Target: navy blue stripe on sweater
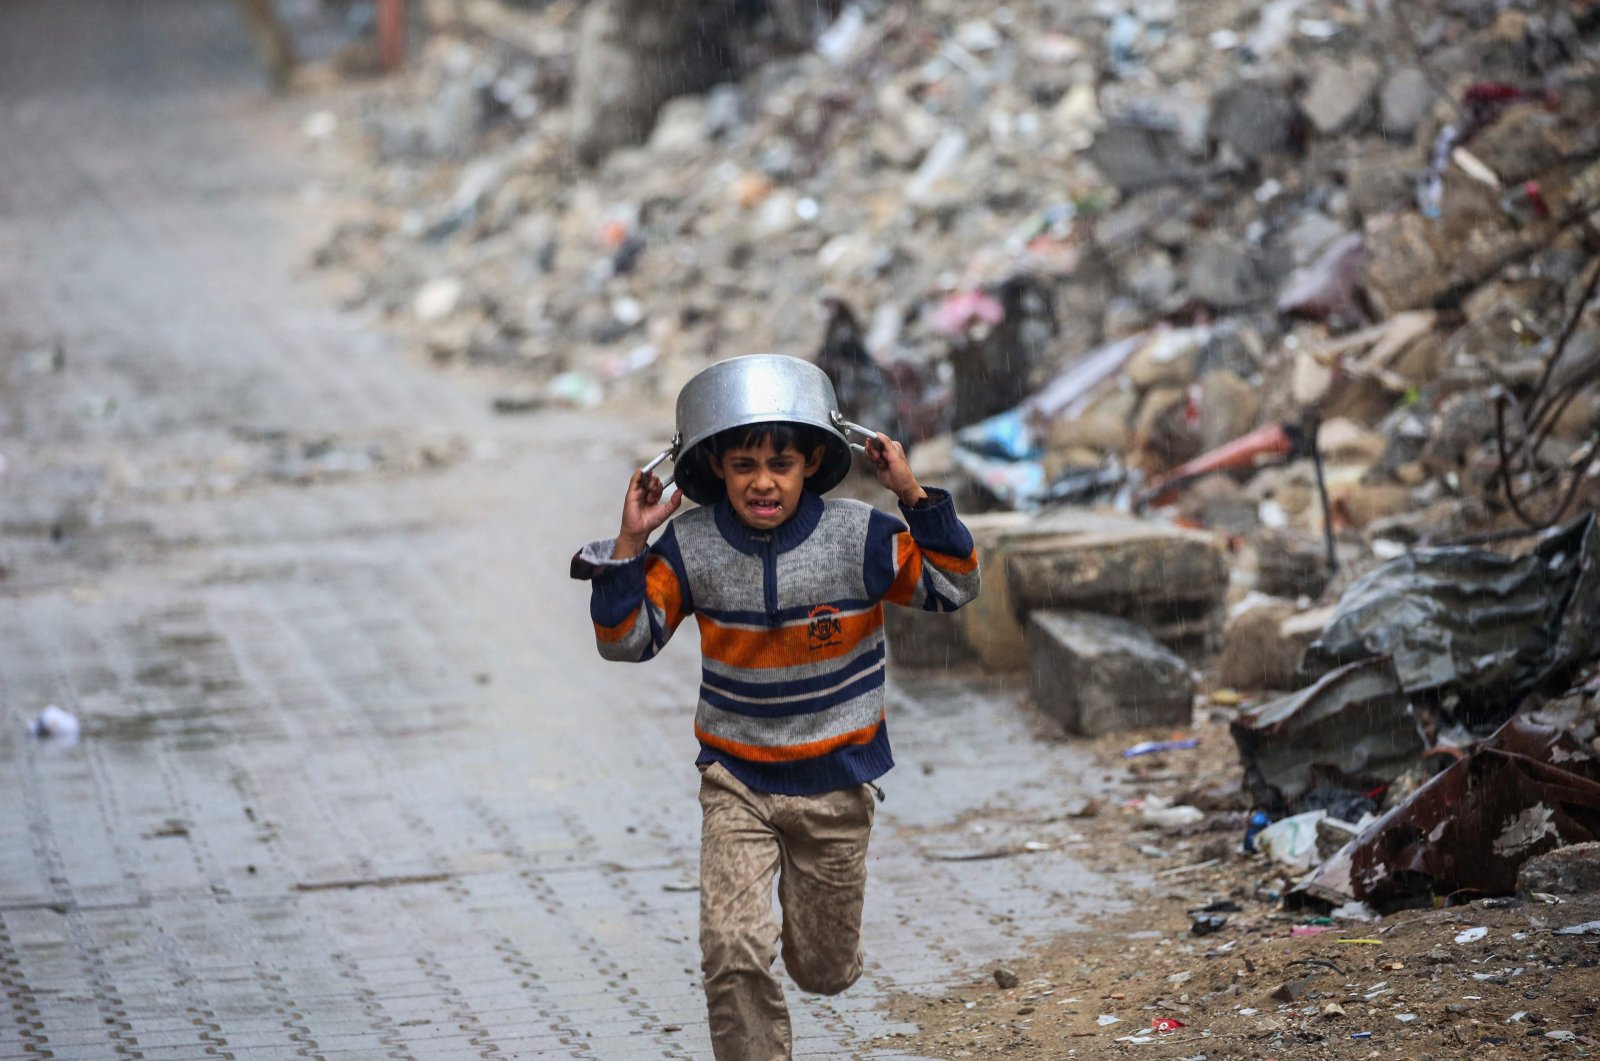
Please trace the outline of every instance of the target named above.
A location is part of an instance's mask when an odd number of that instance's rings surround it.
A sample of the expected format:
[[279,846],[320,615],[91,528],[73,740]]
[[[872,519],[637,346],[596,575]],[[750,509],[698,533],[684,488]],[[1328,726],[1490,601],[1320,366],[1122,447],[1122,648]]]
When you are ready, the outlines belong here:
[[705,667],[702,671],[702,682],[736,695],[760,698],[771,698],[801,695],[827,689],[880,665],[886,656],[881,640],[873,651],[864,652],[847,664],[829,672],[801,679],[764,682],[744,681],[720,675]]
[[756,791],[787,795],[806,795],[858,786],[879,778],[894,766],[886,721],[880,724],[872,740],[866,744],[846,746],[824,756],[788,763],[769,763],[744,760],[702,744],[697,764],[720,763],[741,782]]
[[699,693],[705,703],[729,713],[758,718],[784,718],[818,713],[861,696],[884,685],[884,671],[878,670],[849,683],[837,691],[826,695],[811,697],[795,702],[775,703],[740,700],[721,695],[711,688],[702,685]]
[[693,613],[689,584],[674,528],[670,523],[659,540],[644,553],[629,560],[607,565],[611,570],[603,577],[591,580],[590,618],[597,625],[611,627],[620,623],[641,605],[648,607],[646,592],[646,561],[652,554],[666,560],[677,578],[683,616]]

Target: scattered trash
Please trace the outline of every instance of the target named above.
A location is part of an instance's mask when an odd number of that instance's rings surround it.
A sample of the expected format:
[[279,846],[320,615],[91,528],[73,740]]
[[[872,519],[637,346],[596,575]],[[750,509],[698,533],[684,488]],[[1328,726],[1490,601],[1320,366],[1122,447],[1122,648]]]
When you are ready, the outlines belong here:
[[1149,796],[1143,800],[1139,810],[1141,819],[1146,823],[1164,828],[1179,828],[1196,824],[1206,819],[1205,813],[1198,808],[1186,805],[1169,805],[1165,799],[1155,796]]
[[1131,746],[1122,753],[1124,758],[1132,758],[1161,752],[1192,749],[1199,746],[1199,738],[1187,738],[1158,741],[1144,741]]
[[1191,934],[1198,937],[1214,934],[1227,925],[1229,917],[1223,914],[1204,914],[1195,918],[1191,925]]
[[1557,935],[1600,935],[1600,920],[1595,920],[1554,930]]
[[1242,843],[1243,850],[1250,853],[1257,852],[1260,833],[1268,827],[1272,821],[1271,817],[1264,811],[1256,810],[1249,817],[1245,834]]
[[1459,933],[1454,937],[1454,941],[1459,944],[1472,943],[1480,940],[1484,938],[1488,935],[1488,928],[1483,926],[1478,926]]
[[35,719],[28,724],[28,733],[37,739],[50,741],[64,745],[74,745],[80,737],[80,722],[74,715],[56,705],[52,704],[45,707]]
[[1274,861],[1293,869],[1307,871],[1316,863],[1317,843],[1317,823],[1329,813],[1324,810],[1315,810],[1284,818],[1263,829],[1255,838],[1256,848]]
[[1174,1018],[1168,1017],[1152,1018],[1152,1029],[1160,1033],[1166,1033],[1186,1027],[1185,1023]]
[[1097,1019],[1097,1025],[1104,1027],[1112,1025],[1121,1022],[1121,1018],[1108,1014],[1102,1014]]

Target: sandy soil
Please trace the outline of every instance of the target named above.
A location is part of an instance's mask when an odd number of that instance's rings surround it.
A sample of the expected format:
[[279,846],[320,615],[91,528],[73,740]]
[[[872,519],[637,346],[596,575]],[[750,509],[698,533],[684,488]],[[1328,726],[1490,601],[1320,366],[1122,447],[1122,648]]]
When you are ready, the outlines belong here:
[[[1135,866],[1153,874],[1154,884],[1133,913],[1099,920],[1091,930],[1062,938],[1037,953],[1015,956],[939,999],[900,997],[897,1014],[923,1029],[905,1043],[915,1053],[931,1057],[1091,1058],[1136,1055],[1187,1059],[1350,1058],[1584,1057],[1596,1050],[1595,1022],[1600,1008],[1600,932],[1564,936],[1554,930],[1600,919],[1600,895],[1560,902],[1490,899],[1447,908],[1403,911],[1370,922],[1317,920],[1318,910],[1285,910],[1281,897],[1293,879],[1262,856],[1239,853],[1245,805],[1233,795],[1240,769],[1223,710],[1188,734],[1202,739],[1197,749],[1124,760],[1120,751],[1139,740],[1174,736],[1167,733],[1126,733],[1094,742],[1096,758],[1126,794],[1095,806],[1068,808],[1106,868]],[[1146,826],[1136,804],[1151,795],[1207,808],[1209,820],[1179,831]],[[1224,924],[1212,932],[1195,932],[1195,915],[1212,903],[1232,903]],[[1181,1023],[1169,1033],[1153,1030],[1163,1018]]]

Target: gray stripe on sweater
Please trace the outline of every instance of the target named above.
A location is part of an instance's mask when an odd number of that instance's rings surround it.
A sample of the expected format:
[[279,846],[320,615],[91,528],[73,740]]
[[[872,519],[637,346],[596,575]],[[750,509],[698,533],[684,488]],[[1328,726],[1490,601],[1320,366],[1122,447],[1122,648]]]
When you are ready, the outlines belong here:
[[883,716],[883,691],[880,685],[865,693],[820,712],[771,718],[747,716],[719,709],[701,700],[697,707],[696,724],[701,730],[720,738],[759,747],[794,746],[828,739],[873,725]]

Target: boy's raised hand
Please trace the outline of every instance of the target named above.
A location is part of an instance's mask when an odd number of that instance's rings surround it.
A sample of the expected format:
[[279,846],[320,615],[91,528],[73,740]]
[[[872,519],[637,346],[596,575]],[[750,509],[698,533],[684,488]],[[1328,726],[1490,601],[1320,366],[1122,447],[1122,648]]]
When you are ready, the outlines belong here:
[[880,432],[876,437],[867,441],[865,445],[865,455],[873,465],[880,483],[895,494],[902,504],[909,506],[927,497],[926,491],[920,486],[911,470],[902,445]]
[[625,500],[621,528],[616,539],[613,559],[630,559],[644,552],[647,546],[649,535],[667,521],[682,503],[682,491],[674,491],[670,499],[663,502],[664,487],[658,477],[641,471],[633,473]]

